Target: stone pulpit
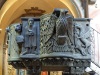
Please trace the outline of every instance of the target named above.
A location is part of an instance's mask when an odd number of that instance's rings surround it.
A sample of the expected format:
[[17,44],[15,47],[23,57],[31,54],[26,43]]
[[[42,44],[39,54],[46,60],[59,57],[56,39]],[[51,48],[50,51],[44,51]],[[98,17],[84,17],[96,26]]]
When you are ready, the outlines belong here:
[[68,10],[66,9],[61,9],[57,8],[50,14],[45,14],[39,17],[22,17],[21,20],[21,24],[15,24],[11,25],[7,28],[8,38],[8,45],[9,43],[8,54],[9,56],[8,63],[12,65],[14,68],[19,69],[26,69],[27,71],[27,75],[39,75],[41,71],[63,71],[63,74],[70,75],[82,75],[85,71],[86,67],[90,67],[91,55],[91,44],[90,23],[90,19],[86,18],[75,18],[70,14],[68,14]]

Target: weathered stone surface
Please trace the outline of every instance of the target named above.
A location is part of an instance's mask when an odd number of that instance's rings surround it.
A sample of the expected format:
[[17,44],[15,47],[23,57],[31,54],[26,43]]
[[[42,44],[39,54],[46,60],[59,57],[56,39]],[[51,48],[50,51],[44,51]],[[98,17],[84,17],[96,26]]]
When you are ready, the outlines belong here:
[[[89,25],[90,19],[80,18],[77,19],[72,16],[73,15],[68,14],[68,10],[64,9],[58,9],[58,8],[54,10],[52,14],[49,14],[43,15],[39,18],[24,17],[20,20],[22,20],[22,24],[16,25],[12,25],[11,27],[7,28],[7,31],[10,39],[9,40],[9,50],[8,54],[10,55],[9,57],[11,58],[13,62],[10,61],[8,62],[16,68],[26,68],[28,72],[27,72],[29,75],[34,74],[39,75],[40,71],[43,70],[52,71],[50,70],[57,71],[62,71],[69,72],[72,74],[80,74],[84,73],[85,68],[90,66],[91,54],[90,52],[91,48],[91,42],[90,35],[91,37],[90,31],[90,27]],[[17,56],[19,61],[17,62],[14,60],[17,58]],[[16,58],[12,59],[15,55]],[[16,65],[21,65],[19,66]],[[11,50],[12,48],[12,52]],[[13,52],[15,53],[12,53]]]

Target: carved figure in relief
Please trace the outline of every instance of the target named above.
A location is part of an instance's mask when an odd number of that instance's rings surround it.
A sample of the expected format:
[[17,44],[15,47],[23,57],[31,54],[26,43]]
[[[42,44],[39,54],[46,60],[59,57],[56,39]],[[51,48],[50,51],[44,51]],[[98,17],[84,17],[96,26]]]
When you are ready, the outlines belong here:
[[[40,21],[41,25],[41,31],[40,29],[41,40],[42,44],[41,42],[41,49],[42,47],[44,51],[45,50],[44,53],[47,51],[47,52],[49,51],[53,52],[51,51],[56,52],[64,52],[73,50],[71,47],[72,47],[73,41],[73,36],[72,38],[73,34],[72,35],[73,27],[72,29],[73,22],[72,24],[73,20],[73,18],[71,15],[67,14],[68,12],[68,11],[64,9],[60,9],[59,11],[59,9],[55,9],[53,13],[54,14],[48,15],[43,15],[41,18],[41,23]],[[70,47],[70,50],[69,48]]]
[[67,33],[68,28],[67,30],[68,26],[67,28],[68,24],[68,23],[66,15],[66,13],[69,11],[65,10],[61,10],[60,13],[59,17],[56,22],[56,34],[57,44],[60,45],[64,45],[66,42],[66,38],[68,38]]
[[34,54],[34,53],[36,49],[36,25],[35,27],[34,22],[32,18],[29,18],[28,20],[28,24],[25,28],[26,31],[24,32],[26,32],[24,36],[25,36],[24,41],[25,42],[24,45],[26,51],[23,50],[22,55],[27,54]]
[[[87,31],[82,27],[84,26],[80,25],[76,24],[75,27],[76,31],[76,35],[75,38],[77,38],[76,43],[75,41],[76,49],[78,49],[81,53],[83,55],[87,55],[87,53],[90,53],[89,49],[91,45],[89,40],[90,36],[90,33],[88,29]],[[88,27],[88,26],[87,25],[87,27]],[[80,41],[80,42],[79,43],[79,41]]]

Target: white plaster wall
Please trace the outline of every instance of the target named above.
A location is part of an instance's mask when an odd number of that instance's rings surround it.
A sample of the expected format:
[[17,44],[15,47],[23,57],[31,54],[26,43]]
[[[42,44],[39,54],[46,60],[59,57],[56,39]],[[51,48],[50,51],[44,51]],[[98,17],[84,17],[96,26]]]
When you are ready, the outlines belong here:
[[[97,0],[95,4],[93,5],[89,5],[89,18],[93,19],[90,21],[91,28],[92,27],[93,28],[100,33],[100,0]],[[98,40],[97,35],[96,32],[94,37],[96,38],[95,41],[94,46],[95,44],[95,61],[99,66],[100,64],[100,34],[98,35],[99,39]],[[91,68],[98,73],[99,73],[99,75],[100,75],[100,69],[100,68],[96,67],[92,62],[91,64]]]

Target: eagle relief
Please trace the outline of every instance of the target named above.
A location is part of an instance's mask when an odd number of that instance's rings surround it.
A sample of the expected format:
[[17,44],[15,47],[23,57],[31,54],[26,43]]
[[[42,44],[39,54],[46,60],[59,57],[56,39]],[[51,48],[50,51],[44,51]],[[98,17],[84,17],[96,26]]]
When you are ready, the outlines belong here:
[[57,52],[55,53],[68,52],[74,52],[73,46],[74,44],[73,39],[74,41],[73,36],[73,25],[72,27],[73,23],[73,18],[72,16],[68,14],[68,10],[62,9],[55,9],[53,13],[51,14],[44,15],[39,19],[41,19],[40,22],[41,26],[40,24],[40,38],[41,36],[40,40],[42,41],[40,41],[41,45],[40,43],[41,54],[48,54],[53,53]]
[[[90,35],[91,37],[89,22],[90,24],[90,19],[86,18],[74,18],[70,13],[69,15],[68,10],[64,9],[60,9],[56,8],[51,14],[46,14],[39,17],[22,17],[21,20],[22,21],[21,24],[16,24],[12,25],[7,28],[8,34],[8,56],[8,61],[14,68],[19,69],[23,69],[27,70],[27,74],[30,75],[40,75],[41,71],[63,71],[63,74],[68,72],[69,73],[72,75],[81,75],[85,72],[85,68],[88,67],[90,67],[91,53],[90,54],[91,48],[91,40]],[[9,72],[10,74],[11,70],[9,67]],[[55,74],[58,74],[56,73],[52,72]]]
[[[82,56],[86,56],[89,57],[86,55],[90,55],[90,50],[91,46],[90,39],[90,31],[89,27],[90,28],[89,24],[90,20],[88,19],[81,19],[83,18],[78,19],[73,17],[72,15],[68,14],[68,10],[64,9],[55,9],[52,14],[47,14],[40,17],[40,38],[41,36],[40,41],[40,54],[44,56],[46,55],[55,56],[59,56],[59,55],[63,56],[63,55],[67,56],[72,57],[81,58],[81,57]],[[78,57],[76,56],[81,56],[80,57]]]

